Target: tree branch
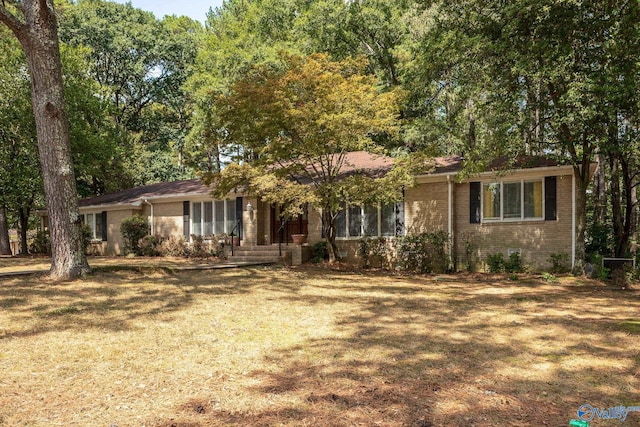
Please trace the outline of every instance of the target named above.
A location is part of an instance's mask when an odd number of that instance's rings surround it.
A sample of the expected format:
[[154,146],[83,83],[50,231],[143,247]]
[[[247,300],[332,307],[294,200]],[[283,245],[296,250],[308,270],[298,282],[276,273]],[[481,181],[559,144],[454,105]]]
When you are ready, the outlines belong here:
[[[5,0],[2,0],[2,4],[0,6],[0,22],[4,23],[14,34],[18,39],[22,41],[22,38],[26,36],[27,32],[26,25],[23,23],[6,8],[5,4]],[[19,5],[14,5],[17,7]],[[12,2],[9,3],[12,4]]]

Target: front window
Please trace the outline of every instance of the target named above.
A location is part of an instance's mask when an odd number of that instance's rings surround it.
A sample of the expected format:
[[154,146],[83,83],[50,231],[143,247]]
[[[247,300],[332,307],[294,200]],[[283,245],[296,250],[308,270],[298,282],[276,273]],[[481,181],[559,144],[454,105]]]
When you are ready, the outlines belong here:
[[543,190],[543,184],[542,180],[523,181],[495,182],[483,184],[482,197],[482,205],[483,221],[487,221],[541,219],[543,218],[543,203],[544,199]]
[[402,235],[404,232],[404,212],[402,202],[395,204],[377,205],[350,205],[345,209],[339,212],[334,222],[336,230],[336,237],[340,238],[369,237],[374,237],[383,236],[390,237]]
[[193,235],[208,237],[213,235],[230,234],[236,224],[236,203],[235,199],[199,202],[192,202],[192,214],[191,219],[192,225],[191,229]]
[[91,231],[91,238],[94,240],[102,240],[102,231],[103,227],[102,222],[102,212],[95,212],[91,213],[81,214],[80,216],[82,223],[88,226]]

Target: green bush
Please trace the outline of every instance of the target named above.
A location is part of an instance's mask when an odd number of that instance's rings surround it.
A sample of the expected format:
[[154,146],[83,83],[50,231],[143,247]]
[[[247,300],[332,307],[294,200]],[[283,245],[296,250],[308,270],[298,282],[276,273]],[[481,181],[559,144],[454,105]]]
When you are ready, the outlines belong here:
[[569,255],[565,252],[561,253],[552,253],[548,259],[548,261],[551,265],[551,272],[556,274],[560,273],[567,273],[570,269]]
[[51,254],[51,245],[49,232],[44,230],[38,230],[31,242],[29,250],[31,253],[44,254]]
[[395,264],[399,270],[421,273],[440,273],[448,270],[449,264],[449,258],[446,252],[448,237],[447,233],[443,231],[437,231],[428,233],[412,234],[397,239],[397,243]]
[[513,273],[519,273],[523,272],[523,268],[521,260],[520,253],[518,252],[514,252],[510,254],[509,259],[505,262],[504,267],[506,272]]
[[121,224],[120,228],[120,232],[124,240],[123,249],[125,255],[132,254],[141,255],[140,240],[148,234],[148,226],[147,219],[138,215],[134,215],[124,219]]
[[496,253],[498,254],[488,255],[486,259],[486,263],[489,269],[489,272],[494,273],[499,273],[505,271],[505,262],[504,257],[502,253]]
[[151,257],[158,255],[157,245],[157,241],[155,237],[150,235],[147,235],[140,240],[140,251],[143,256]]
[[363,267],[366,268],[374,266],[384,268],[387,262],[387,240],[383,237],[364,237],[359,240],[358,253],[361,258]]
[[325,241],[320,241],[311,246],[311,262],[316,264],[325,261],[323,260],[328,260],[329,256],[326,243]]

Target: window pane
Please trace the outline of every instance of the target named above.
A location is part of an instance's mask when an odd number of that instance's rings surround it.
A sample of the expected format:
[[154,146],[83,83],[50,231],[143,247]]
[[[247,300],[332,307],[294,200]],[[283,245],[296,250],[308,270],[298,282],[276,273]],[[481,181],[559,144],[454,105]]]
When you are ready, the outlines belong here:
[[381,236],[395,236],[396,229],[396,225],[395,204],[390,204],[381,206]]
[[504,218],[521,218],[521,186],[520,182],[515,183],[503,183],[504,201]]
[[357,237],[361,236],[362,216],[362,210],[360,206],[349,206],[349,237]]
[[542,181],[536,181],[532,182],[524,182],[524,196],[525,214],[525,218],[543,218],[543,212]]
[[[236,205],[235,200],[229,200],[229,199],[225,201],[226,205],[226,215],[227,227],[226,231],[229,235],[231,233],[236,225]],[[238,230],[235,230],[234,233],[237,237],[238,233]]]
[[364,236],[378,236],[378,206],[365,205],[364,210]]
[[85,220],[86,220],[85,224],[88,225],[91,230],[91,235],[93,239],[95,235],[95,233],[94,214],[86,214],[86,216]]
[[214,214],[215,224],[214,232],[217,236],[225,233],[225,229],[224,224],[225,226],[224,211],[224,201],[215,201],[214,206],[215,210]]
[[346,217],[345,210],[341,210],[338,214],[334,221],[334,225],[336,229],[336,237],[342,237],[342,238],[346,237]]
[[198,236],[202,235],[202,210],[201,212],[202,207],[202,203],[198,202],[194,202],[192,206],[192,234]]
[[483,184],[483,219],[496,218],[500,218],[500,187],[499,183],[493,183],[489,184]]
[[203,204],[204,208],[204,225],[203,236],[211,236],[213,233],[213,202],[206,202]]
[[94,238],[97,239],[102,239],[102,214],[100,213],[96,213],[95,216],[95,229]]

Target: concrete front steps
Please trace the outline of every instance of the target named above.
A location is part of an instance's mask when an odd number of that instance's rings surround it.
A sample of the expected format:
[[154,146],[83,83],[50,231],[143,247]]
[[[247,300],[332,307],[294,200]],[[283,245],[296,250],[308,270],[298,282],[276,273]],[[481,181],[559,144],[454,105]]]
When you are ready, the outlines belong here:
[[287,260],[291,260],[291,252],[285,244],[282,245],[282,258],[280,255],[278,245],[274,245],[242,246],[234,248],[234,253],[233,257],[229,251],[228,255],[228,260],[232,262],[270,263],[287,263]]

